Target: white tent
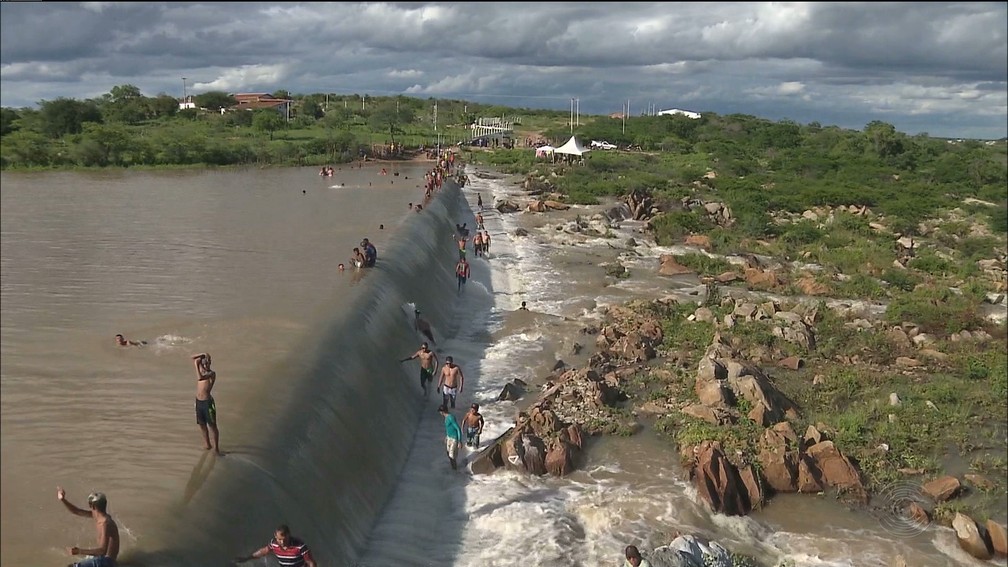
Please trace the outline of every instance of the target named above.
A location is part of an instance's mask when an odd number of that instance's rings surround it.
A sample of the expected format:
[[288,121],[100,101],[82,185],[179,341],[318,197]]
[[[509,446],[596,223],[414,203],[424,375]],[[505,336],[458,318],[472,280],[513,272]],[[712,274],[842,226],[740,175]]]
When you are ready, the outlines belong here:
[[581,156],[591,150],[584,147],[572,136],[568,141],[561,146],[555,149],[554,152],[558,154],[564,154],[577,156]]
[[547,145],[541,146],[535,149],[537,159],[538,158],[552,156],[555,149],[552,146]]

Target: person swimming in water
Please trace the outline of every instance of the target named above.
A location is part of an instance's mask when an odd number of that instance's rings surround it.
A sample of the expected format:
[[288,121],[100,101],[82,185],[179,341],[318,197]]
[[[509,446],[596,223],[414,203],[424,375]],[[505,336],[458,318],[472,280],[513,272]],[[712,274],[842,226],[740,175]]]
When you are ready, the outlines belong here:
[[116,344],[119,346],[142,346],[148,343],[145,341],[139,341],[129,340],[125,339],[122,334],[116,334],[115,337]]

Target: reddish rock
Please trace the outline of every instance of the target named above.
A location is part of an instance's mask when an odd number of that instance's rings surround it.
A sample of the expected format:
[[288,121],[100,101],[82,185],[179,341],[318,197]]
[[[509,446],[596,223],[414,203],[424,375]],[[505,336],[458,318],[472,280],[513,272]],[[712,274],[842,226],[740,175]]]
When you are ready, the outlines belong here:
[[803,366],[804,362],[802,359],[796,356],[789,356],[779,361],[779,365],[784,368],[795,371],[799,370]]
[[756,268],[746,268],[744,276],[746,282],[750,287],[760,289],[770,289],[782,284],[783,280],[774,270],[768,270],[764,271]]
[[984,490],[988,490],[994,488],[995,484],[988,478],[982,475],[974,473],[968,473],[964,475],[965,480],[966,480],[976,487]]
[[659,274],[668,276],[684,274],[691,274],[695,272],[691,269],[678,263],[673,255],[667,254],[660,256],[659,260],[660,264],[658,271]]
[[986,527],[993,550],[996,554],[1003,557],[1008,556],[1008,535],[1006,535],[1006,527],[990,519],[986,521]]
[[583,444],[581,432],[579,426],[576,424],[570,424],[562,435],[561,439],[564,439],[579,449],[583,448]]
[[760,451],[757,457],[762,469],[762,473],[767,485],[775,492],[786,493],[791,493],[796,491],[798,455],[796,451],[790,449],[794,444],[796,438],[788,423],[783,422],[765,430],[759,442]]
[[688,246],[695,246],[709,251],[712,247],[710,239],[707,235],[690,235],[685,238],[684,244]]
[[934,499],[938,503],[944,502],[954,497],[961,490],[961,485],[958,479],[952,476],[942,476],[922,485],[922,490]]
[[824,284],[817,282],[813,276],[809,275],[805,275],[795,282],[796,287],[804,294],[809,296],[826,295],[830,293],[830,287]]
[[750,508],[755,510],[761,508],[765,499],[762,481],[759,474],[754,470],[752,466],[747,466],[739,471],[739,476],[743,486],[745,488],[748,501]]
[[863,493],[865,492],[858,469],[834,445],[832,441],[822,441],[807,448],[805,453],[814,460],[816,467],[820,471],[822,483],[826,486]]
[[907,506],[905,512],[906,516],[918,526],[922,528],[927,526],[930,522],[930,516],[926,510],[916,502],[910,502]]
[[700,445],[691,475],[701,498],[716,512],[728,515],[746,515],[751,511],[746,490],[742,483],[737,470],[728,460],[722,451],[719,444],[715,442],[705,442]]
[[729,283],[739,280],[739,275],[735,272],[729,271],[718,275],[714,279],[719,283]]
[[821,478],[821,473],[816,467],[814,460],[805,454],[800,454],[798,458],[797,475],[797,490],[801,493],[817,493],[824,490],[824,486]]
[[545,461],[546,470],[552,475],[562,477],[569,473],[573,468],[573,461],[571,448],[565,443],[561,442],[553,445],[547,453]]

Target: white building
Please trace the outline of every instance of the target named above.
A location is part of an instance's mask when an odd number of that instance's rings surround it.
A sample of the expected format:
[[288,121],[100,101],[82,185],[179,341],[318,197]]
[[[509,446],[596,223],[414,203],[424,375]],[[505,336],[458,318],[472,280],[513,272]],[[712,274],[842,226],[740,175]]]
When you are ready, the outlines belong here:
[[701,114],[694,112],[685,110],[677,109],[669,109],[667,110],[662,110],[657,113],[658,116],[669,115],[683,115],[691,119],[697,119],[701,118]]

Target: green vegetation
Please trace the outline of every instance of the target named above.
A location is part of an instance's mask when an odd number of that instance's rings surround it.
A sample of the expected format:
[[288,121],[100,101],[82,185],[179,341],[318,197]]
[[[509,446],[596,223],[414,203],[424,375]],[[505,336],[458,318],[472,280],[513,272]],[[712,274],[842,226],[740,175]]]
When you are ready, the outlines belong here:
[[[793,353],[802,357],[804,364],[797,372],[762,364],[777,388],[797,404],[801,410],[791,426],[800,436],[810,424],[819,427],[862,470],[869,490],[874,492],[894,483],[928,479],[948,472],[948,461],[968,457],[968,469],[953,467],[951,474],[978,473],[989,479],[990,485],[934,509],[939,521],[955,511],[964,511],[977,518],[1003,515],[1003,500],[998,500],[1008,486],[1008,456],[1005,440],[1008,433],[1008,335],[1004,326],[960,316],[973,311],[955,294],[932,304],[928,290],[917,290],[892,310],[917,321],[931,321],[928,309],[914,306],[918,300],[944,312],[933,320],[959,319],[955,325],[941,324],[931,349],[944,355],[933,359],[921,357],[914,346],[896,344],[883,328],[860,329],[846,324],[850,321],[821,303],[817,306],[816,349],[805,352],[773,335],[769,322],[751,321],[720,329],[721,336],[742,354],[755,345],[772,349],[774,361]],[[665,359],[624,383],[632,398],[670,401],[680,407],[699,403],[693,388],[695,369],[715,330],[713,324],[686,320],[698,305],[657,303],[632,305],[638,311],[658,319],[665,333],[662,348],[668,352]],[[736,424],[715,425],[674,410],[657,418],[653,426],[683,448],[708,440],[720,442],[727,456],[738,464],[755,464],[763,428],[745,417],[750,408],[744,402],[735,406],[740,416]],[[993,338],[982,341],[953,341],[946,330],[968,322],[970,328],[987,330]],[[916,356],[922,361],[919,366],[903,368],[893,364],[898,356]],[[889,403],[893,392],[900,398],[897,405]],[[727,308],[714,308],[716,315],[724,314]]]

